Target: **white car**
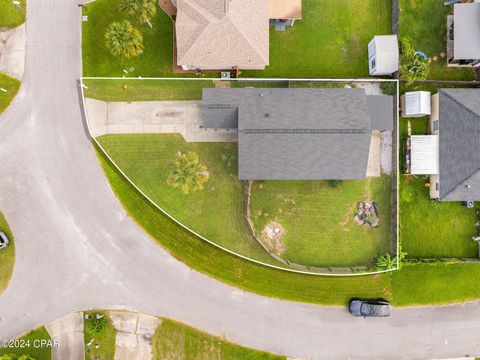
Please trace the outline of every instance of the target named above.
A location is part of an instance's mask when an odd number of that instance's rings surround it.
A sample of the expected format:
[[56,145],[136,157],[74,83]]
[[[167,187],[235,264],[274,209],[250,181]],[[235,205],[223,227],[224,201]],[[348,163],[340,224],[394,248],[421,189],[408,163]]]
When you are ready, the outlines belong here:
[[7,236],[4,232],[0,231],[0,250],[6,248],[9,244],[9,240]]

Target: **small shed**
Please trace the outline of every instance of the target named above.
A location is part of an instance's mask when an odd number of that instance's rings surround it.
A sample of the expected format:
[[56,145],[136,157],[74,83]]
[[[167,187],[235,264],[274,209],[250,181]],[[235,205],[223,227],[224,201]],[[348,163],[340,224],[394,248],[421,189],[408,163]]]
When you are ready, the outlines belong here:
[[369,75],[391,75],[399,69],[399,52],[397,36],[395,35],[377,35],[368,43],[368,53]]
[[414,92],[408,92],[401,96],[402,117],[420,117],[424,116],[431,115],[431,93],[426,91],[416,91]]
[[411,167],[410,174],[426,175],[439,174],[439,135],[412,135],[410,138],[410,149]]

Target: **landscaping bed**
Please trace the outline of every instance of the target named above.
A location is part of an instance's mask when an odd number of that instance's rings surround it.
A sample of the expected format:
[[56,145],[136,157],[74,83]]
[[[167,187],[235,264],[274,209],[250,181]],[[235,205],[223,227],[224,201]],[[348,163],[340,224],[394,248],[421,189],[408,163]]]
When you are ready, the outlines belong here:
[[[392,180],[388,175],[377,178],[370,178],[363,180],[349,180],[337,182],[321,181],[256,181],[252,187],[250,212],[258,235],[265,237],[265,230],[272,222],[279,225],[285,230],[281,240],[283,248],[279,250],[279,255],[292,262],[320,267],[339,267],[373,265],[376,257],[390,252],[391,234]],[[378,227],[373,228],[354,222],[359,201],[374,201],[380,218]]]

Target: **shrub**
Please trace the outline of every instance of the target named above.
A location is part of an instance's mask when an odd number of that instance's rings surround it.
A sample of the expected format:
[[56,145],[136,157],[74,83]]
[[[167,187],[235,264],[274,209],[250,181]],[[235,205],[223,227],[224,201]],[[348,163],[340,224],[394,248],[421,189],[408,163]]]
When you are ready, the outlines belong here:
[[382,93],[386,95],[395,95],[396,93],[397,87],[397,83],[392,81],[387,81],[389,82],[382,82],[380,86]]
[[127,59],[135,57],[139,55],[143,52],[143,37],[139,30],[133,27],[129,21],[123,21],[121,22],[114,22],[110,24],[105,34],[106,46],[113,56],[119,57]]
[[103,332],[107,326],[108,324],[108,320],[105,315],[95,313],[91,315],[89,319],[87,321],[87,325],[91,332],[95,334],[99,334]]
[[411,41],[408,37],[402,37],[400,40],[401,64],[400,69],[401,77],[407,80],[408,85],[411,85],[414,81],[419,80],[423,80],[427,78],[429,70],[430,60],[429,58],[425,58],[422,56],[416,53]]
[[339,187],[341,185],[342,181],[343,180],[328,180],[328,183],[330,187],[335,188]]
[[376,259],[376,268],[379,270],[391,270],[395,268],[396,268],[397,262],[396,256],[393,256],[389,254],[384,255],[380,256]]

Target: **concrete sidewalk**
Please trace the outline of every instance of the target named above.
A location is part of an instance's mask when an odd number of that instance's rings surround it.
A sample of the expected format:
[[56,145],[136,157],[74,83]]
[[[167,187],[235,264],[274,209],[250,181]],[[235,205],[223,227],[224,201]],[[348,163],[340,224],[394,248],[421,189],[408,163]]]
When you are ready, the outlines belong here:
[[85,360],[84,339],[84,331],[83,312],[74,313],[58,320],[52,322],[45,326],[52,340],[57,339],[60,346],[52,348],[52,360]]
[[117,331],[115,347],[115,360],[152,360],[152,344],[151,340],[154,334],[156,329],[161,322],[158,318],[146,315],[124,311],[111,311],[110,315],[113,325]]
[[197,142],[224,142],[237,141],[237,132],[217,131],[202,129],[202,114],[200,101],[163,101],[141,102],[107,102],[86,98],[85,101],[90,129],[93,137],[109,134],[167,133],[177,133],[182,135],[186,141]]
[[19,80],[23,79],[23,75],[25,66],[25,57],[26,31],[25,24],[6,31],[0,31],[0,72],[4,73]]

